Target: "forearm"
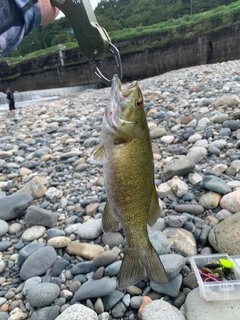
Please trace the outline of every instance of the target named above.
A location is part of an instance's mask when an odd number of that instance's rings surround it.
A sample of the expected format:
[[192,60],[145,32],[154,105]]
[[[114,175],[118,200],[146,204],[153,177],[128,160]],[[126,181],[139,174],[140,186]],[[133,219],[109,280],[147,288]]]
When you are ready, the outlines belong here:
[[57,8],[51,6],[50,0],[31,0],[33,1],[25,0],[0,0],[0,56],[2,56],[11,53],[15,49],[16,49],[26,35],[31,32],[38,28],[42,24],[47,24],[55,19],[59,11]]

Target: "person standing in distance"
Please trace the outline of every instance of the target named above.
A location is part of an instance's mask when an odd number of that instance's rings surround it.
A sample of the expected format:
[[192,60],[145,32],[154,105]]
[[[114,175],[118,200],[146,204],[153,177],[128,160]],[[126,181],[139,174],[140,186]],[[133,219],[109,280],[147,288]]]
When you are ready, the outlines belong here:
[[10,110],[15,110],[15,106],[14,95],[12,91],[11,92],[10,88],[7,88],[6,93],[7,96],[6,97],[7,100],[9,105],[9,110],[12,111]]

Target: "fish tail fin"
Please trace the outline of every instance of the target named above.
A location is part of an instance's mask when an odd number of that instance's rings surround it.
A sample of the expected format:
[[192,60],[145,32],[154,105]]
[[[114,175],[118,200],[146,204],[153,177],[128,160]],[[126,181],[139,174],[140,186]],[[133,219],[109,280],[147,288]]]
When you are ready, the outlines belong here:
[[137,283],[146,277],[147,277],[154,282],[158,284],[164,285],[168,283],[166,272],[162,263],[158,255],[152,246],[148,248],[137,251],[135,247],[134,249],[128,248],[126,251],[121,267],[118,277],[118,288],[123,289],[128,286],[133,285]]

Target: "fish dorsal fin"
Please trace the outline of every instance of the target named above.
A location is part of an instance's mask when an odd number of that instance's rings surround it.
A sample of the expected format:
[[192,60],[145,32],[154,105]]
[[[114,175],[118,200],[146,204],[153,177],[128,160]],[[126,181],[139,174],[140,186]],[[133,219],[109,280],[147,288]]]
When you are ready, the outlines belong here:
[[101,144],[100,144],[95,147],[94,148],[91,155],[93,159],[93,160],[103,163],[104,161],[104,154],[105,156],[104,150],[104,146]]
[[115,231],[119,230],[119,222],[112,210],[107,200],[104,210],[102,221],[102,227],[104,232],[107,233],[112,232],[110,231]]
[[155,187],[154,185],[153,189],[150,206],[148,214],[148,218],[147,222],[149,226],[150,226],[154,225],[157,220],[158,219],[161,212],[160,206],[159,205],[157,192]]

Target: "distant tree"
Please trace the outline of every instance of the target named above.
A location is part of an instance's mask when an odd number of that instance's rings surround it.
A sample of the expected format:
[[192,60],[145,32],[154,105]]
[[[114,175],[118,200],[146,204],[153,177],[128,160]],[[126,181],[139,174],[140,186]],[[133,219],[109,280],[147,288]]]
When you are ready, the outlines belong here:
[[54,38],[52,40],[51,44],[52,46],[55,45],[66,43],[69,41],[68,35],[68,31],[62,31],[62,32],[54,36]]
[[[141,26],[145,26],[154,24],[171,19],[175,19],[190,14],[192,9],[194,14],[210,10],[222,5],[228,5],[236,0],[168,0],[101,0],[95,9],[95,13],[99,24],[107,30],[107,32],[114,30],[120,30],[126,28]],[[27,54],[40,49],[44,49],[48,47],[69,41],[69,31],[72,27],[67,19],[63,17],[46,26],[41,26],[35,31],[28,35],[22,42],[18,48],[9,56],[18,56]]]

